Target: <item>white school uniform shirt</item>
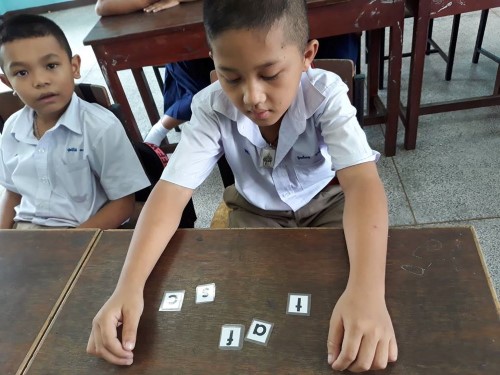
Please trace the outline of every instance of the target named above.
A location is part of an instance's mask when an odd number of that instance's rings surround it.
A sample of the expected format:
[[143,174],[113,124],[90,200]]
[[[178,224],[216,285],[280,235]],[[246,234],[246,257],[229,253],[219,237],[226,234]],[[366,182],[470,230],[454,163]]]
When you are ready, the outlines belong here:
[[378,160],[380,154],[369,147],[365,134],[356,119],[356,110],[351,104],[347,95],[348,88],[336,74],[319,69],[311,69],[303,73],[296,97],[281,121],[274,168],[261,167],[261,152],[269,146],[260,133],[258,126],[236,108],[224,93],[219,83],[215,83],[195,95],[192,104],[192,119],[184,125],[181,140],[162,175],[162,179],[193,189],[199,186],[210,173],[220,156],[224,153],[235,177],[235,187],[246,200],[263,210],[298,210],[306,204],[331,181],[337,170],[362,163]]
[[76,227],[94,215],[106,202],[124,197],[150,185],[149,181],[135,152],[120,122],[113,113],[98,105],[85,102],[74,93],[70,104],[57,123],[38,140],[34,137],[33,130],[34,111],[30,107],[25,107],[11,116],[7,121],[0,142],[0,182],[5,188],[22,196],[21,203],[15,208],[16,214],[14,220],[30,222],[40,225],[57,227],[62,226]]

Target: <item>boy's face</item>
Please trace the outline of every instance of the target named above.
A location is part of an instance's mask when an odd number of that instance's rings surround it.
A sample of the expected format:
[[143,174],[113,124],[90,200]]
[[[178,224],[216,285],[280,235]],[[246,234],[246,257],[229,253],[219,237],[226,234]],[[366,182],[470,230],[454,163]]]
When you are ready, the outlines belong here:
[[226,31],[211,41],[211,53],[220,83],[224,91],[237,108],[259,126],[270,126],[279,122],[294,100],[298,89],[301,74],[309,68],[317,50],[317,41],[310,41],[305,51],[301,51],[297,45],[286,41],[281,23],[277,22],[267,33],[257,30],[230,30]]
[[53,36],[20,39],[3,44],[0,48],[3,60],[3,69],[5,74],[0,77],[2,81],[12,88],[24,103],[35,110],[38,116],[49,119],[58,119],[66,109],[70,101],[74,88],[74,79],[79,78],[80,60],[79,55],[69,59],[67,53]]

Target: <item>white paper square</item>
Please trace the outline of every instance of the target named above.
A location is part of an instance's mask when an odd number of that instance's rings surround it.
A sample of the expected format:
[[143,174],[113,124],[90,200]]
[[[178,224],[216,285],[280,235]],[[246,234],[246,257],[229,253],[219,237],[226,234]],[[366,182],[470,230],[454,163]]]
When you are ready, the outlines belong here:
[[286,313],[290,315],[297,315],[308,316],[310,315],[311,299],[311,294],[307,294],[289,293],[288,296],[287,310]]
[[166,291],[165,293],[159,310],[162,311],[180,311],[182,307],[185,291],[186,290],[182,290],[180,291]]
[[222,326],[221,330],[221,334],[219,344],[219,348],[222,350],[239,350],[242,348],[243,344],[244,331],[245,329],[244,325],[234,324],[227,324]]
[[196,287],[196,304],[212,302],[216,299],[215,298],[216,287],[214,283],[210,283],[212,284],[206,284],[200,285]]
[[257,344],[266,346],[273,328],[273,323],[263,321],[257,319],[253,319],[252,323],[247,333],[246,340]]

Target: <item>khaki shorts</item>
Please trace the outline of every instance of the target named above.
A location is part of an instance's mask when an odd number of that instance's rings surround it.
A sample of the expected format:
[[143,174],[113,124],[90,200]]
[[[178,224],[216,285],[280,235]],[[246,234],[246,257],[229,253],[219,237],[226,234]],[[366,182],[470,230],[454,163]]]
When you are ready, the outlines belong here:
[[13,229],[23,230],[42,229],[69,229],[73,227],[70,227],[65,226],[63,227],[54,227],[46,226],[35,224],[28,222],[16,222],[13,227]]
[[283,228],[306,227],[342,227],[342,223],[344,203],[344,195],[340,185],[328,185],[307,204],[296,212],[292,211],[273,211],[263,210],[251,204],[242,196],[237,191],[233,184],[225,189],[223,197],[226,204],[230,209],[229,218],[229,227],[234,228],[253,228],[266,227]]

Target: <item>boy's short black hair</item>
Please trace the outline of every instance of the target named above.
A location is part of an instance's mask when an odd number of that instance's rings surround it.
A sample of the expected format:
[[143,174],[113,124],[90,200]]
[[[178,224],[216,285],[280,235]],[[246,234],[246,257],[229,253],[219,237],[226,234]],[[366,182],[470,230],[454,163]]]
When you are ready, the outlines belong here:
[[229,30],[248,29],[259,29],[268,31],[277,21],[282,22],[286,41],[296,44],[301,50],[306,48],[309,37],[309,27],[307,15],[307,7],[306,0],[204,0],[203,13],[205,30],[209,44],[222,33]]
[[[56,39],[67,54],[70,60],[72,57],[72,52],[68,41],[63,31],[55,22],[43,16],[28,14],[20,14],[7,18],[0,26],[0,47],[4,44],[18,40],[30,38],[35,38],[39,37],[52,36]],[[0,52],[0,66],[3,66],[3,58]]]

